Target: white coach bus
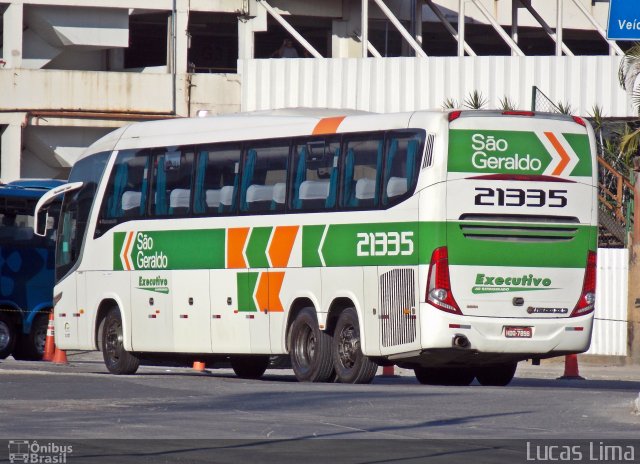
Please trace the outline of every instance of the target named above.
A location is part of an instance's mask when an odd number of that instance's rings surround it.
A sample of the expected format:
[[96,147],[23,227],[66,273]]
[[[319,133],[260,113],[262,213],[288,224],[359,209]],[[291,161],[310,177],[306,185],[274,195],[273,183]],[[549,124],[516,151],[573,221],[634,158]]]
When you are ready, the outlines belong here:
[[102,350],[107,368],[114,374],[134,374],[141,359],[228,360],[239,377],[258,378],[264,373],[270,356],[288,354],[299,381],[370,383],[378,366],[392,364],[413,369],[420,383],[467,385],[475,379],[482,385],[507,385],[513,377],[517,362],[582,352],[589,348],[594,309],[597,230],[596,167],[593,130],[582,118],[561,115],[490,111],[415,112],[396,114],[354,114],[326,117],[303,114],[240,115],[134,123],[95,142],[73,166],[68,184],[43,197],[38,207],[44,209],[54,195],[64,194],[57,242],[55,300],[55,341],[61,349]]

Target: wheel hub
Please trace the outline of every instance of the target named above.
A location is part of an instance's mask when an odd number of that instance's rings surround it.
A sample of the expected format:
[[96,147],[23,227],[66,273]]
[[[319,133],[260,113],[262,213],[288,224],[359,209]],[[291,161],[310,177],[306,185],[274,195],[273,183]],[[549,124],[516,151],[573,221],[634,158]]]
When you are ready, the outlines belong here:
[[339,336],[338,351],[339,357],[344,367],[351,368],[354,366],[357,356],[356,354],[359,348],[359,337],[356,336],[355,329],[353,326],[348,326],[343,328]]
[[4,350],[8,347],[10,342],[11,336],[9,328],[4,322],[0,322],[0,350]]

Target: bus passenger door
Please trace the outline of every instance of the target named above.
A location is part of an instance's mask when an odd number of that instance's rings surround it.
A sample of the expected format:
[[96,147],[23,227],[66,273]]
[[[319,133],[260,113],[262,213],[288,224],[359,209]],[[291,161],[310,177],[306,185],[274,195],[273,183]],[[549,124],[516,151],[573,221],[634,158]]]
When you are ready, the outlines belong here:
[[54,311],[55,343],[61,349],[74,349],[78,348],[78,318],[73,317],[73,313],[77,312],[77,292],[76,290],[78,273],[72,273],[55,286],[57,295],[60,295],[60,299],[55,306]]
[[87,284],[87,273],[83,271],[78,271],[76,283],[77,295],[77,301],[76,310],[70,315],[76,325],[78,345],[77,349],[94,349],[93,341],[92,339],[94,335],[92,328],[93,311],[88,311]]
[[[228,354],[251,353],[249,318],[245,317],[245,312],[240,310],[246,291],[247,270],[217,269],[209,271],[210,281],[210,312],[211,348],[213,353]],[[238,288],[242,289],[241,293]]]
[[169,352],[174,350],[172,310],[171,309],[172,297],[170,293],[175,287],[171,280],[173,276],[171,272],[163,271],[132,271],[131,291],[132,321],[132,346],[134,351],[146,351]]
[[182,270],[173,272],[172,298],[174,350],[178,352],[201,353],[209,353],[211,349],[211,327],[209,323],[210,313],[209,272],[205,270]]

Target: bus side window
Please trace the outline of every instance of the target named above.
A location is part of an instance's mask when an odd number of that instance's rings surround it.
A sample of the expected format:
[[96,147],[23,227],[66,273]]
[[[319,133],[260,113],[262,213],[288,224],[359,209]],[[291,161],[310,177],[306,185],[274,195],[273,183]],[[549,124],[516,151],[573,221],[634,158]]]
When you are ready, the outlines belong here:
[[366,138],[360,136],[347,140],[344,146],[345,151],[344,164],[341,184],[340,207],[345,208],[376,208],[379,204],[379,197],[383,159],[384,140],[381,134],[373,134]]
[[154,160],[152,191],[152,214],[156,216],[184,216],[190,212],[190,205],[194,155],[193,151],[181,150],[174,147],[169,147],[155,153]]
[[241,150],[239,145],[235,146],[198,147],[197,152],[196,171],[194,187],[194,213],[199,214],[217,215],[232,212],[235,208],[234,200],[239,187],[239,167]]
[[274,145],[259,147],[251,147],[247,150],[242,178],[240,209],[244,212],[284,211],[285,207],[289,145]]
[[322,139],[318,140],[310,139],[301,142],[294,147],[293,156],[293,172],[291,209],[296,210],[318,210],[332,208],[335,204],[335,193],[337,185],[337,158],[340,152],[338,140],[332,141]]
[[144,198],[146,193],[147,174],[149,162],[149,158],[144,151],[127,150],[120,153],[113,167],[101,210],[100,220],[109,220],[144,216],[145,208]]
[[414,189],[418,177],[421,149],[424,139],[424,134],[418,133],[399,133],[391,132],[387,138],[386,149],[386,156],[383,183],[383,206],[389,206],[395,204],[406,198],[406,194]]

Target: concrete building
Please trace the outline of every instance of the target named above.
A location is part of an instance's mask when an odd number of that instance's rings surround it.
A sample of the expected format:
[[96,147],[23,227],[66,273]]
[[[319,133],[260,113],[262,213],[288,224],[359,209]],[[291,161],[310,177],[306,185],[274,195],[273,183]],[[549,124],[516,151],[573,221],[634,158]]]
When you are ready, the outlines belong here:
[[[130,121],[195,115],[201,108],[218,113],[300,106],[341,107],[374,111],[390,111],[440,107],[447,99],[461,105],[472,90],[480,91],[493,108],[506,98],[520,108],[530,108],[532,87],[537,86],[554,102],[570,104],[576,114],[587,115],[597,103],[606,116],[625,117],[635,115],[616,79],[622,49],[601,36],[607,20],[608,2],[600,0],[228,0],[0,0],[0,177],[4,182],[23,177],[65,177],[78,154],[98,137]],[[293,37],[299,58],[271,59],[286,37]]]

